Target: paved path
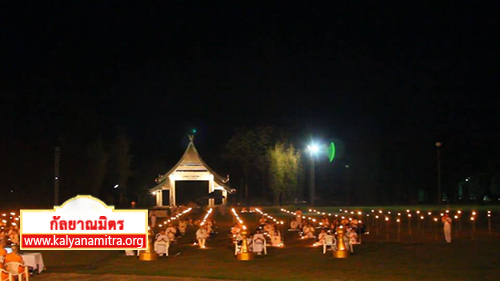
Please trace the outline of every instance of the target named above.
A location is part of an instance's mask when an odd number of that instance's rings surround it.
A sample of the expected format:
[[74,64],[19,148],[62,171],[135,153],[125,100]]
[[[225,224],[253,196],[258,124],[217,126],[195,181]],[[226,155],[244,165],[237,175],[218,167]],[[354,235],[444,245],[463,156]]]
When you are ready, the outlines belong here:
[[95,281],[116,281],[120,280],[135,281],[142,281],[146,280],[159,281],[171,281],[175,280],[184,281],[216,281],[221,279],[190,278],[176,277],[152,276],[130,275],[123,275],[105,274],[101,275],[91,274],[61,273],[42,273],[42,274],[31,277],[30,280],[37,281],[46,281],[51,280],[66,281],[73,280],[84,281],[88,280]]

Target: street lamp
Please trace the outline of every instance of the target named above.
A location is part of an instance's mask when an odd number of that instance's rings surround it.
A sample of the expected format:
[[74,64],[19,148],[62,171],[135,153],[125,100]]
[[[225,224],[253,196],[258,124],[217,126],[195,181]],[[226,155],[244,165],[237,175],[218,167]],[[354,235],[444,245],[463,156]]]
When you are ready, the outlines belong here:
[[314,157],[319,150],[319,148],[316,144],[312,144],[307,146],[310,154],[311,163],[310,168],[310,205],[314,207],[315,195],[315,174]]
[[442,196],[441,189],[441,169],[440,152],[440,148],[442,145],[442,143],[440,142],[436,142],[437,153],[437,157],[438,181],[438,202],[439,210],[441,209],[441,205],[442,201],[441,196]]

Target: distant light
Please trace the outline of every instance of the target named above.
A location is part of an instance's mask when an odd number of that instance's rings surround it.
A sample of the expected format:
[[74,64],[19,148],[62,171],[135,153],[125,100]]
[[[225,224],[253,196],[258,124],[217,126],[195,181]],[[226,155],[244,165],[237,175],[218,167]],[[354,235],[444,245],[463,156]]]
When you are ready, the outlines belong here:
[[13,193],[15,191],[11,189],[10,192]]
[[349,168],[350,167],[347,163],[345,166],[345,168]]
[[116,184],[114,187],[115,189],[119,187],[119,184]]
[[192,130],[193,135],[194,134],[198,132],[197,131],[194,127]]
[[57,180],[58,178],[56,175],[55,179]]
[[469,181],[468,177],[467,179],[466,177],[465,181]]

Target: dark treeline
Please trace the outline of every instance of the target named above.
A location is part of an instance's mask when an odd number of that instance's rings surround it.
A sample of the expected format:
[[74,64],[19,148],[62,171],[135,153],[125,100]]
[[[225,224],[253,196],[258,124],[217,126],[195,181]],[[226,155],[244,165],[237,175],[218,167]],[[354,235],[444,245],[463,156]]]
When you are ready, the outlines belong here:
[[[103,127],[90,115],[72,122],[63,132],[68,132],[55,140],[38,133],[42,137],[36,141],[18,136],[9,140],[3,148],[6,161],[2,161],[3,178],[1,206],[50,207],[53,202],[54,162],[54,150],[57,145],[61,148],[60,169],[60,203],[78,194],[91,194],[100,198],[107,203],[119,206],[129,206],[133,200],[140,206],[150,206],[155,202],[147,190],[155,185],[154,180],[158,174],[165,172],[179,159],[187,143],[187,138],[180,138],[176,147],[170,148],[171,153],[152,151],[142,143],[136,143],[126,129]],[[424,143],[420,139],[389,142],[387,136],[353,130],[334,136],[324,136],[317,140],[324,146],[333,141],[337,148],[335,160],[331,164],[324,152],[316,157],[316,204],[332,205],[385,204],[427,204],[437,202],[437,174],[436,149],[433,142]],[[225,141],[215,145],[202,133],[194,139],[201,155],[209,165],[221,174],[231,174],[230,186],[238,190],[231,200],[261,204],[285,204],[303,200],[308,201],[310,156],[305,148],[311,140],[277,127],[263,126],[238,129],[229,133]],[[483,202],[485,198],[495,200],[500,194],[500,163],[493,157],[484,160],[484,164],[473,168],[460,158],[450,154],[450,148],[444,145],[442,151],[443,182],[443,198],[451,202]]]

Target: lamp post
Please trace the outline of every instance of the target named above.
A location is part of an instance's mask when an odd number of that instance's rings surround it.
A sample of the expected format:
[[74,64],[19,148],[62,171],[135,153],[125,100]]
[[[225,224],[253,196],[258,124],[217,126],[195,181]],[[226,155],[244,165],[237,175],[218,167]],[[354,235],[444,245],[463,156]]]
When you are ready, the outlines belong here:
[[441,205],[442,201],[441,196],[442,196],[441,189],[441,167],[440,152],[441,142],[436,142],[437,153],[437,157],[438,181],[438,202],[439,210],[441,209]]
[[308,149],[310,153],[310,158],[311,162],[310,167],[310,205],[314,207],[315,195],[315,170],[314,157],[320,148],[314,144],[312,144],[308,146]]

